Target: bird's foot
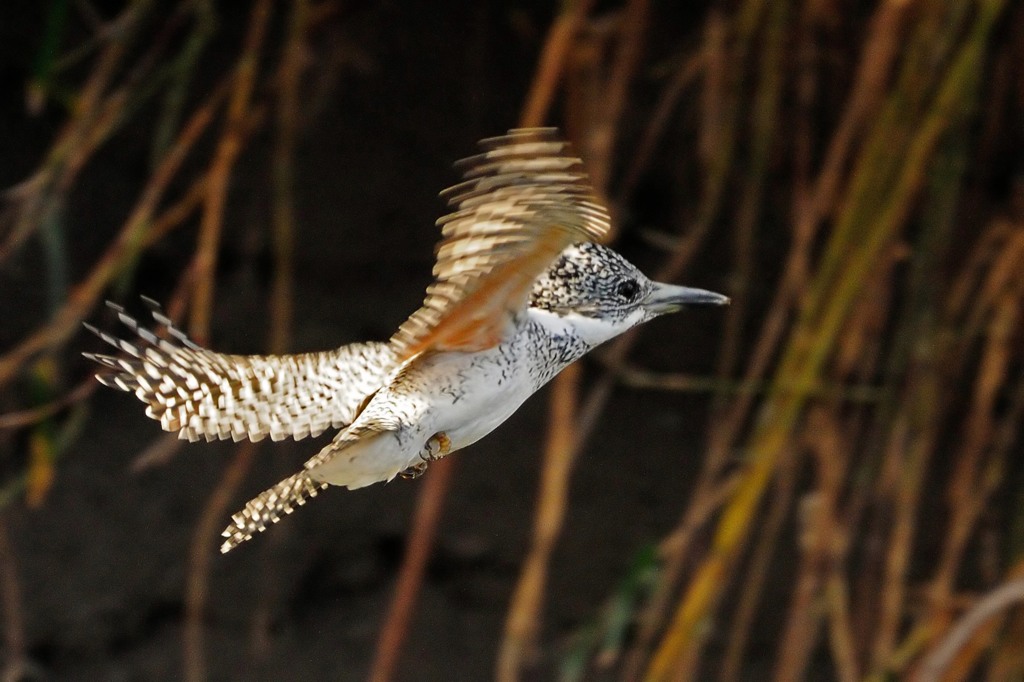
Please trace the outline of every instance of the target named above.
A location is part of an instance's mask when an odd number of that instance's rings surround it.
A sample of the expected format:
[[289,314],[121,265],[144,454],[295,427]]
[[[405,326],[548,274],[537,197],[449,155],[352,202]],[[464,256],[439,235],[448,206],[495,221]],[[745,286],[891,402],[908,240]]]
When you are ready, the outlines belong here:
[[424,474],[430,463],[439,460],[451,452],[451,442],[448,436],[443,432],[439,432],[430,438],[419,455],[421,461],[400,472],[399,477],[410,480],[418,478]]
[[429,439],[420,454],[420,458],[425,462],[432,462],[441,459],[450,453],[451,449],[451,442],[448,436],[443,432],[439,432]]
[[422,461],[405,469],[397,474],[402,478],[408,480],[413,480],[422,476],[426,471],[429,465],[429,461]]

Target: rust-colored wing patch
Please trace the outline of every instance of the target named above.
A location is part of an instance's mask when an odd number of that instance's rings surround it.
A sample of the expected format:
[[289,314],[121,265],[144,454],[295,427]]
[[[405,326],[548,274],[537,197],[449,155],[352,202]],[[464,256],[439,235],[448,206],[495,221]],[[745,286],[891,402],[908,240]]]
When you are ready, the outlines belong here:
[[390,341],[401,361],[431,350],[476,351],[500,344],[515,315],[524,308],[534,282],[566,246],[579,241],[599,241],[607,233],[610,221],[608,211],[595,194],[580,159],[572,155],[570,147],[553,128],[511,130],[507,135],[481,141],[482,153],[458,162],[457,167],[465,168],[463,182],[441,193],[455,210],[438,221],[443,230],[434,271],[435,281],[429,286],[423,306],[404,323]]

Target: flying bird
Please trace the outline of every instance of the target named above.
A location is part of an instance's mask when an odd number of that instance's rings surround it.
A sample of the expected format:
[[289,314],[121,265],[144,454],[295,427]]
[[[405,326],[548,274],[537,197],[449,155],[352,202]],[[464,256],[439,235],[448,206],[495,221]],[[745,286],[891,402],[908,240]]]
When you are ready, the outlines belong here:
[[354,343],[329,351],[288,355],[225,355],[191,343],[152,300],[146,299],[156,323],[167,329],[166,339],[141,326],[120,307],[109,303],[133,335],[125,340],[86,325],[123,355],[84,354],[105,367],[96,377],[107,386],[135,394],[146,406],[146,414],[183,439],[299,439],[340,428],[333,440],[304,464],[303,469],[249,501],[224,531],[223,553],[252,537],[331,484],[353,489],[422,473],[430,463],[483,438],[513,414],[523,402],[566,367],[597,346],[648,320],[690,305],[724,305],[730,299],[711,291],[653,282],[617,253],[599,243],[609,230],[609,211],[592,187],[582,163],[554,128],[512,129],[507,135],[483,140],[480,153],[459,162],[464,180],[441,193],[453,211],[438,221],[442,235],[425,301],[387,342]]

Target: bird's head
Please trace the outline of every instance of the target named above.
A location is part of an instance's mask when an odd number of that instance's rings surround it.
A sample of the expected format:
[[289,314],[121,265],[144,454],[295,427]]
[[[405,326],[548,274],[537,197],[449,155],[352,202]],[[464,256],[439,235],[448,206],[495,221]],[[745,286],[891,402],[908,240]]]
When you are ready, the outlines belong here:
[[652,281],[621,256],[607,247],[588,242],[575,244],[565,249],[559,257],[536,282],[531,293],[530,308],[553,314],[572,326],[575,333],[591,346],[603,343],[637,325],[661,315],[694,305],[721,305],[729,303],[728,297],[711,291],[661,283]]

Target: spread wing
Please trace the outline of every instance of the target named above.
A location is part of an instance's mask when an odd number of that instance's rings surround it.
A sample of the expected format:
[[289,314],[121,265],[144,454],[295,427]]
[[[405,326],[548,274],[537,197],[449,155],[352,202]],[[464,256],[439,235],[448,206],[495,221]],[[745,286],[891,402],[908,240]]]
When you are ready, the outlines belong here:
[[227,355],[200,348],[174,327],[155,302],[147,300],[156,322],[167,327],[171,339],[163,339],[141,326],[118,306],[108,303],[137,338],[123,340],[90,326],[88,328],[128,357],[87,353],[83,355],[108,368],[96,376],[103,384],[134,394],[147,405],[146,415],[160,422],[162,428],[188,440],[243,439],[257,441],[269,436],[275,441],[290,437],[298,439],[352,423],[367,396],[378,390],[397,364],[393,350],[385,343],[351,344],[331,351],[290,355]]
[[515,316],[525,308],[533,283],[568,245],[582,241],[598,241],[609,231],[609,213],[595,193],[579,159],[572,154],[568,143],[560,139],[555,128],[510,130],[508,135],[481,141],[483,152],[456,164],[465,169],[463,182],[441,193],[455,210],[438,221],[443,230],[432,282],[423,305],[400,328],[390,342],[402,362],[428,350],[475,351],[498,345]]

